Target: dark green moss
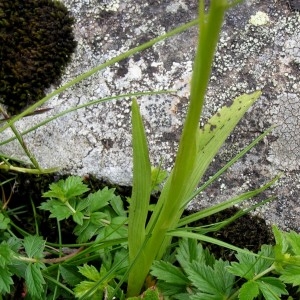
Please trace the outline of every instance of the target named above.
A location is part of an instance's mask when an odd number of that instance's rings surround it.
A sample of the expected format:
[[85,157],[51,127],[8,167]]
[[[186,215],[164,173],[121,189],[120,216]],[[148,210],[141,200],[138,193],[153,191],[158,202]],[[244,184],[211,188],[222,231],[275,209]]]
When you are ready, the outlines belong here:
[[74,19],[69,15],[68,11],[64,5],[58,1],[44,0],[0,0],[0,56],[1,60],[0,73],[0,102],[6,106],[9,114],[14,114],[18,113],[31,104],[39,100],[45,96],[44,90],[59,79],[76,46],[72,30]]

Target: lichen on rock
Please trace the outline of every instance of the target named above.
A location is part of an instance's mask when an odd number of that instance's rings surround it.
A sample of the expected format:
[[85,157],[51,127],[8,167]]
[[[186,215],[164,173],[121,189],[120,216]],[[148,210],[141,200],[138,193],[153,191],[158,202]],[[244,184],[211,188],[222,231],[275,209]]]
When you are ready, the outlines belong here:
[[74,19],[70,16],[66,7],[60,1],[44,0],[1,0],[0,5],[0,55],[1,59],[0,74],[0,102],[6,106],[8,113],[13,114],[19,113],[26,107],[40,99],[45,95],[43,91],[59,79],[65,66],[70,60],[72,54],[76,46],[72,30]]

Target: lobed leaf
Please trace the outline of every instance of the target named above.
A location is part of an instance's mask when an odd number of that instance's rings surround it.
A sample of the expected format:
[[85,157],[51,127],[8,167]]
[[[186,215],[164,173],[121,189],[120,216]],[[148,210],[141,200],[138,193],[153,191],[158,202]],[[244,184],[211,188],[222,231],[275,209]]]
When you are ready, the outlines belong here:
[[287,240],[289,244],[291,249],[290,249],[294,255],[300,256],[300,234],[299,234],[294,231],[290,231],[285,233],[286,237]]
[[14,283],[11,277],[12,277],[13,274],[9,271],[7,267],[3,268],[4,267],[0,267],[0,275],[1,273],[0,280],[0,298],[1,296],[1,295],[6,293],[10,293],[10,286],[14,284]]
[[40,269],[43,265],[35,263],[33,264],[29,264],[26,269],[25,274],[25,279],[28,291],[28,292],[33,298],[37,298],[42,299],[42,295],[44,291],[44,288],[45,282]]
[[[76,286],[74,289],[76,299],[77,298],[81,298],[91,290],[95,287],[96,283],[92,281],[83,281],[77,285]],[[103,299],[103,291],[100,289],[95,289],[93,293],[91,294],[89,294],[89,298],[88,299],[92,300],[96,300]]]
[[289,283],[293,285],[294,286],[300,285],[300,266],[293,265],[289,265],[284,268],[284,269],[281,273],[281,277],[280,275],[279,279],[286,283]]
[[50,218],[57,218],[59,222],[60,221],[69,218],[72,214],[71,210],[62,202],[58,200],[52,199],[42,203],[41,204],[39,207],[40,209],[50,211]]
[[206,297],[202,299],[225,299],[231,294],[233,289],[235,276],[231,275],[226,268],[229,263],[221,260],[217,260],[213,266],[213,267],[193,261],[190,265],[189,269],[186,269],[187,274],[193,285]]
[[6,217],[1,213],[0,214],[0,230],[5,230],[7,229],[10,222],[10,219]]
[[84,214],[80,211],[76,211],[72,216],[74,222],[78,224],[78,225],[82,225],[83,224]]
[[79,265],[78,269],[80,274],[81,274],[87,278],[93,281],[101,280],[100,279],[101,277],[99,272],[92,264],[91,266],[86,264],[84,264],[81,268]]
[[280,279],[272,277],[263,277],[256,281],[257,282],[260,290],[266,300],[279,300],[281,299],[280,295],[288,295],[288,292],[286,291],[284,283],[282,283]]
[[0,267],[4,268],[5,266],[11,262],[11,251],[9,246],[6,242],[2,242],[0,246]]
[[272,246],[268,245],[263,245],[261,249],[258,253],[259,256],[254,256],[252,252],[245,253],[249,251],[243,252],[239,252],[235,255],[239,262],[234,262],[229,266],[227,268],[229,272],[240,277],[244,278],[248,280],[252,280],[256,275],[261,273],[271,266],[273,263],[273,261],[264,257],[268,257],[269,258],[274,256],[272,249]]
[[58,182],[50,184],[49,189],[50,187],[50,191],[44,193],[43,196],[44,197],[52,198],[56,198],[63,202],[65,202],[74,197],[82,195],[86,192],[90,190],[89,189],[85,183],[84,185],[82,178],[78,176],[70,176],[65,180],[59,180]]
[[258,283],[254,281],[247,281],[247,282],[243,284],[239,291],[239,293],[238,298],[241,300],[252,300],[259,295],[260,292],[259,291]]
[[179,246],[177,249],[177,253],[176,258],[177,260],[184,269],[188,267],[191,262],[195,261],[208,265],[213,265],[215,262],[214,256],[209,253],[208,251],[204,250],[201,244],[196,241],[198,240],[192,239],[182,238],[179,242]]
[[40,259],[44,257],[43,253],[45,246],[45,242],[41,236],[36,236],[29,235],[24,238],[24,242],[23,242],[26,254],[31,258],[36,258]]
[[155,261],[152,266],[151,269],[151,275],[155,276],[158,279],[174,285],[184,285],[184,286],[188,285],[190,281],[188,279],[186,275],[177,267],[173,265],[168,262],[162,261]]
[[99,229],[99,225],[96,225],[91,222],[91,220],[83,220],[83,224],[81,225],[77,225],[74,230],[74,235],[75,233],[78,237],[77,240],[79,243],[83,243],[86,242],[92,238],[93,236],[98,234],[100,227]]
[[92,212],[98,211],[102,208],[108,205],[110,200],[111,200],[115,197],[116,197],[114,193],[114,189],[108,189],[106,186],[105,188],[94,193],[89,194],[87,198],[87,199],[89,202],[88,212]]
[[63,279],[67,283],[71,286],[73,286],[80,283],[83,279],[83,276],[78,272],[78,268],[76,266],[67,264],[60,264],[58,267]]

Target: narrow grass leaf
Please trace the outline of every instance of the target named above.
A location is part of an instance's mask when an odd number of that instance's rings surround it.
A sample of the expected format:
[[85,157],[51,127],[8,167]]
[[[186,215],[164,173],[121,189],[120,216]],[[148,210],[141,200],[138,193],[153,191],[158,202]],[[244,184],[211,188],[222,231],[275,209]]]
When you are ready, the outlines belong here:
[[234,157],[228,162],[218,171],[212,176],[202,185],[194,191],[190,198],[187,198],[186,202],[183,205],[185,208],[187,204],[199,194],[204,190],[212,183],[217,179],[230,167],[236,162],[240,159],[256,145],[275,128],[272,126],[266,130],[256,138],[248,145]]
[[[205,125],[200,131],[198,135],[198,147],[197,162],[192,174],[190,185],[195,187],[199,182],[210,163],[234,128],[247,111],[260,96],[261,92],[258,91],[248,95],[247,94],[237,97],[230,106],[223,106],[215,115],[211,117]],[[193,189],[184,199],[189,199],[194,191]],[[185,204],[185,200],[184,202],[181,204]]]
[[181,219],[180,220],[177,227],[181,227],[186,225],[192,222],[194,222],[206,217],[214,214],[230,207],[237,204],[254,197],[267,189],[272,185],[278,180],[279,176],[278,176],[273,179],[261,187],[251,191],[246,192],[230,199],[215,205],[214,206],[203,209],[200,211],[192,214]]
[[[140,252],[145,239],[145,234],[146,220],[148,212],[151,190],[151,168],[146,137],[141,115],[139,109],[136,99],[133,99],[132,106],[132,133],[133,155],[133,181],[132,194],[130,202],[128,224],[128,237],[129,257],[131,262],[133,262],[138,254],[139,253],[143,256],[143,252]],[[139,292],[135,287],[141,285],[144,280],[143,276],[139,276],[139,272],[144,272],[144,263],[147,258],[141,256],[141,260],[138,265],[133,265],[133,270],[129,276],[129,290],[131,287],[134,291],[129,292],[133,295]]]
[[[183,229],[179,229],[175,230],[171,230],[165,234],[171,236],[176,237],[191,238],[206,242],[213,244],[241,253],[249,254],[249,251],[235,246],[219,240],[202,234],[191,232],[186,231]],[[254,254],[251,255],[256,256],[260,256],[257,254],[252,253]]]

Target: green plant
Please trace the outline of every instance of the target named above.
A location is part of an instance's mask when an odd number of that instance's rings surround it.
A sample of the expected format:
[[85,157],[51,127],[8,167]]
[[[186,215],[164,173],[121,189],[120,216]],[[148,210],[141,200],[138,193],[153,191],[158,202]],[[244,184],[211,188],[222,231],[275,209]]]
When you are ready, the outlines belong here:
[[236,256],[238,261],[230,263],[221,259],[217,260],[194,239],[181,239],[175,255],[178,266],[174,266],[174,262],[157,261],[153,263],[151,274],[158,279],[157,285],[164,295],[174,299],[225,299],[232,300],[236,299],[249,300],[255,299],[262,295],[267,300],[276,299],[280,300],[282,295],[288,295],[286,288],[286,284],[291,284],[294,286],[300,286],[300,235],[294,232],[285,233],[281,231],[275,226],[273,226],[273,232],[277,243],[273,246],[267,245],[263,245],[258,253],[255,254],[247,250],[238,250]]
[[[212,0],[208,12],[205,14],[204,1],[199,0],[199,21],[193,21],[173,31],[129,51],[81,75],[36,103],[7,122],[0,130],[1,132],[60,92],[100,70],[189,27],[199,22],[199,40],[192,77],[190,102],[173,170],[166,179],[156,205],[150,206],[150,194],[162,178],[159,171],[151,169],[144,128],[137,101],[133,98],[132,109],[133,162],[133,188],[128,210],[124,210],[121,200],[108,189],[86,195],[88,188],[79,177],[72,177],[52,184],[49,191],[43,194],[49,199],[39,207],[51,213],[50,217],[57,219],[58,241],[55,245],[44,241],[37,232],[35,237],[29,235],[14,224],[7,214],[3,213],[3,226],[13,238],[3,237],[0,260],[5,273],[2,293],[7,292],[11,283],[11,275],[16,274],[26,280],[30,297],[55,299],[60,295],[85,299],[113,298],[124,299],[128,297],[134,299],[142,292],[150,271],[163,282],[163,272],[168,272],[172,250],[171,237],[184,238],[191,238],[213,243],[237,251],[241,262],[255,271],[258,264],[254,257],[260,257],[273,262],[275,271],[279,272],[280,268],[294,272],[298,271],[298,248],[294,246],[298,238],[288,243],[297,250],[289,250],[284,241],[284,233],[276,232],[275,258],[263,248],[258,256],[250,252],[206,236],[206,232],[218,230],[250,210],[241,211],[223,222],[197,228],[187,227],[191,222],[208,216],[253,197],[264,191],[276,181],[278,176],[263,186],[186,217],[181,218],[184,208],[192,199],[270,132],[271,128],[262,134],[243,150],[201,187],[196,188],[208,166],[225,140],[248,109],[260,95],[259,91],[236,98],[230,106],[225,106],[212,116],[204,127],[199,130],[199,122],[218,37],[226,10],[241,1]],[[77,237],[77,243],[72,245],[64,245],[61,233],[60,222],[71,217],[75,224],[74,232]],[[202,261],[218,273],[225,265],[228,272],[228,284],[234,282],[229,270],[236,275],[244,278],[249,273],[237,274],[238,266],[233,264],[231,270],[228,263],[215,262],[211,256],[205,255]],[[25,134],[70,111],[118,97],[111,97],[70,109],[41,123],[20,134],[21,138]],[[186,262],[179,256],[178,260],[185,272],[192,278],[192,269],[185,269]],[[197,294],[203,292],[195,283],[191,299],[200,299]],[[231,286],[222,285],[222,292],[229,297],[233,295]],[[158,297],[156,288],[145,289],[148,297]],[[296,270],[289,269],[286,254],[296,263]],[[70,256],[64,254],[64,246],[78,249]],[[9,226],[16,229],[25,238],[17,240]],[[261,287],[257,285],[260,279],[252,276],[249,280],[262,292]],[[56,258],[44,258],[52,247],[51,255],[59,254]],[[184,280],[184,286],[194,284],[194,279]],[[22,272],[15,271],[16,262],[21,263]],[[198,249],[191,258],[202,255]],[[26,256],[18,254],[23,246]],[[279,280],[290,283],[291,277]],[[159,264],[162,271],[158,274],[156,268]],[[277,294],[284,294],[283,286]],[[183,271],[176,269],[177,275]],[[270,198],[261,203],[273,200]],[[11,245],[18,244],[14,249]],[[70,289],[76,284],[75,290]],[[298,284],[298,278],[293,284]],[[246,259],[242,255],[248,255]]]

